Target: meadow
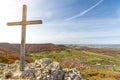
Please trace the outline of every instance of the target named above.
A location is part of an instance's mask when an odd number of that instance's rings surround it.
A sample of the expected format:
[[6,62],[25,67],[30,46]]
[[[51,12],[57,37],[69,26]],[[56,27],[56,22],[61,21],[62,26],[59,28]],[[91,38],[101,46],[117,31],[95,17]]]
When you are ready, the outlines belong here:
[[[72,47],[70,46],[68,47],[64,50],[58,52],[56,51],[46,52],[30,53],[29,54],[30,57],[34,60],[44,58],[50,58],[54,61],[56,61],[60,63],[63,68],[77,68],[85,79],[90,80],[119,80],[120,78],[120,56],[119,52],[116,52],[116,50],[110,51],[109,52],[107,48],[107,51],[103,50],[103,52],[101,52],[97,51],[98,47],[97,49],[95,48],[90,48],[86,49],[88,48],[81,49],[84,47]],[[88,50],[91,49],[93,50]],[[113,53],[114,51],[114,55]]]

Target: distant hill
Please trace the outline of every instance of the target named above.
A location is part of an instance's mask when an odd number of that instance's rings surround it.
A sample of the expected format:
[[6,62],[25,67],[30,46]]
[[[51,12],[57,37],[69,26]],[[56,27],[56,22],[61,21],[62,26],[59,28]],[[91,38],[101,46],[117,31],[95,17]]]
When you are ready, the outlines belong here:
[[[55,51],[60,51],[66,48],[64,45],[56,45],[51,43],[47,43],[45,44],[26,44],[26,52],[30,53],[39,52],[48,51],[46,52]],[[16,44],[4,43],[0,43],[0,51],[9,51],[11,53],[19,53],[20,51],[20,44]]]
[[45,52],[57,51],[58,52],[65,49],[66,47],[63,45],[57,45],[49,43],[47,44],[27,44],[26,47],[26,51],[29,53],[40,52],[42,52],[47,51]]
[[76,50],[84,51],[98,53],[99,54],[103,54],[111,56],[115,56],[120,55],[120,48],[117,48],[113,47],[115,48],[109,47],[102,47],[100,48],[96,47],[98,48],[94,47],[83,46],[79,48],[76,48]]
[[[13,63],[14,61],[19,59],[20,49],[20,44],[16,44],[4,43],[0,43],[0,64],[1,62],[6,63]],[[43,52],[43,51],[47,52],[56,51],[60,51],[66,48],[64,45],[57,45],[49,43],[47,44],[26,44],[26,53],[30,53]],[[26,57],[26,61],[28,62],[32,62],[32,59],[30,57]]]
[[4,43],[0,43],[0,51],[12,53],[18,53],[19,49],[19,45],[18,44],[14,44]]

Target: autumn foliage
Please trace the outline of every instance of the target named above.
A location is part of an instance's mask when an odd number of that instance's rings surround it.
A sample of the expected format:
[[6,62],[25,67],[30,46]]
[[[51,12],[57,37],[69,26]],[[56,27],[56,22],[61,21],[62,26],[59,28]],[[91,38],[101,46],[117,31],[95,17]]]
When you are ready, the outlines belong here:
[[[0,63],[9,63],[10,64],[15,62],[15,61],[20,59],[20,57],[19,53],[18,53],[14,51],[9,51],[8,49],[4,48],[0,48]],[[29,57],[27,57],[24,59],[28,62],[32,62],[32,59]]]
[[[20,58],[20,44],[14,44],[4,43],[0,43],[0,63],[13,63],[16,61],[14,60],[19,60]],[[65,46],[61,45],[60,46],[53,44],[50,43],[46,44],[26,44],[26,55],[27,57],[24,59],[28,62],[32,62],[33,60],[29,57],[27,56],[29,53],[44,52],[49,52],[54,51],[58,52],[66,48]]]

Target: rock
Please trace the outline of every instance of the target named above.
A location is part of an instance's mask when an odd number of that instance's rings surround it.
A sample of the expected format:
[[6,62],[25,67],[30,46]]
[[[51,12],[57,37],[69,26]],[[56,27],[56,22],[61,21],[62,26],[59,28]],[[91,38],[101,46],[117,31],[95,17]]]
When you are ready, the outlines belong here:
[[51,63],[52,63],[52,60],[49,58],[42,58],[44,59],[36,60],[35,63],[35,67],[39,67],[43,68],[47,66]]
[[4,72],[4,78],[7,79],[11,78],[12,76],[12,72],[10,71],[6,71],[8,72]]
[[49,70],[48,74],[49,73],[49,79],[47,80],[51,80],[50,78],[52,78],[52,80],[59,80],[63,80],[64,78],[64,73],[59,63],[58,62],[54,62],[52,63],[46,67],[46,70]]
[[[61,65],[57,62],[51,62],[53,61],[49,58],[44,58],[42,59],[34,61],[36,62],[30,63],[26,63],[25,68],[25,70],[21,72],[21,70],[20,72],[18,68],[19,66],[19,61],[17,61],[13,64],[11,64],[3,70],[2,71],[0,75],[2,75],[3,71],[7,71],[4,74],[4,76],[0,76],[0,79],[23,79],[27,80],[25,79],[30,80],[83,80],[82,76],[80,75],[79,71],[76,70],[78,69],[73,68],[75,69],[71,69],[65,68],[67,69],[62,69]],[[5,65],[7,65],[6,63]]]
[[79,74],[79,70],[78,72],[76,68],[70,69],[67,68],[63,70],[65,73],[65,77],[64,75],[65,79],[66,80],[83,80],[83,77]]
[[23,79],[36,80],[35,77],[33,70],[30,69],[28,70],[23,71],[20,77],[24,78]]
[[14,79],[17,79],[21,77],[22,73],[22,72],[18,70],[16,72],[15,70],[12,74],[14,75],[10,78]]
[[[50,61],[48,61],[48,59],[46,59],[46,60],[44,59],[43,61],[45,61],[45,63],[44,63],[44,67],[43,67],[43,63],[41,67],[35,69],[36,72],[35,74],[36,75],[37,80],[41,80],[42,79],[42,80],[63,80],[64,72],[62,71],[62,69],[60,65],[58,62],[53,62],[52,64],[50,59],[49,59]],[[41,61],[42,61],[42,60]],[[49,65],[48,65],[49,64]]]

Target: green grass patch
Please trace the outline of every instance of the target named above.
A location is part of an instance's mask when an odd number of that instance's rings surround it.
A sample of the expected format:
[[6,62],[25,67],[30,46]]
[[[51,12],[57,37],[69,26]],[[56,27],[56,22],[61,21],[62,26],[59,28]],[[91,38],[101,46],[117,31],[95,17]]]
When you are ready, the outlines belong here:
[[120,59],[113,56],[110,56],[102,54],[98,54],[91,52],[86,52],[84,53],[88,55],[87,56],[88,64],[94,64],[99,63],[104,65],[105,64],[118,65],[120,64]]
[[77,58],[83,60],[81,59],[86,59],[88,63],[86,64],[90,64],[93,65],[97,63],[103,64],[104,66],[104,64],[119,65],[120,63],[120,59],[113,56],[106,55],[102,54],[98,54],[91,52],[86,52],[74,50],[70,52],[68,52],[65,50],[60,52],[51,51],[53,52],[48,52],[34,53],[29,54],[30,57],[34,59],[33,60],[44,58],[51,58],[52,60],[60,62],[62,58],[70,57],[71,58]]
[[116,65],[115,68],[117,71],[120,71],[120,65]]

